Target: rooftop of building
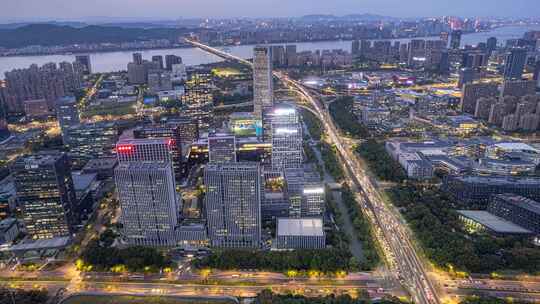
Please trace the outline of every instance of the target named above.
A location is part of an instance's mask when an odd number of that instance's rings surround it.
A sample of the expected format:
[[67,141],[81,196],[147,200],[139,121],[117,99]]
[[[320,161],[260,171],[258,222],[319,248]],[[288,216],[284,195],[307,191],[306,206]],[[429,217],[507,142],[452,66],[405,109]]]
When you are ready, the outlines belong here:
[[73,96],[65,96],[58,98],[57,103],[60,104],[71,104],[76,103],[76,98]]
[[97,174],[95,173],[87,173],[85,174],[80,171],[74,171],[76,172],[72,172],[72,178],[75,191],[84,191],[89,188],[92,184],[97,178]]
[[15,224],[17,224],[17,219],[13,218],[7,218],[1,221],[0,222],[0,233],[5,231],[10,228]]
[[324,236],[324,227],[323,222],[321,218],[301,218],[297,219],[291,218],[279,218],[277,224],[277,236]]
[[117,142],[117,146],[122,145],[132,145],[153,144],[162,144],[167,143],[172,139],[168,138],[145,138],[141,139],[131,138],[122,138]]
[[540,214],[540,202],[535,201],[531,199],[521,196],[513,194],[505,193],[507,194],[503,194],[495,195],[498,197],[502,199],[511,204],[527,210],[532,212],[536,214]]
[[523,234],[529,234],[533,232],[524,228],[492,214],[486,211],[457,210],[457,212],[461,215],[480,224],[484,226],[490,230],[496,233]]
[[511,159],[500,159],[486,158],[482,158],[478,160],[480,164],[495,164],[504,165],[523,166],[530,165],[534,166],[535,165],[532,161],[523,160],[515,158]]
[[8,251],[15,251],[13,252],[20,251],[40,250],[51,249],[58,249],[66,247],[71,241],[71,239],[68,235],[64,237],[58,237],[50,239],[28,240],[24,241],[20,243],[7,248]]
[[60,158],[64,156],[64,153],[57,151],[46,151],[38,153],[25,155],[20,157],[16,160],[16,163],[24,163],[25,165],[32,166],[51,165],[57,162]]
[[83,171],[88,170],[112,169],[116,166],[118,161],[116,157],[106,157],[108,158],[104,158],[92,159],[87,163],[83,169]]
[[478,183],[494,185],[519,184],[526,185],[540,185],[540,178],[534,177],[520,177],[498,176],[486,176],[468,175],[463,176],[452,176],[451,178],[459,180],[470,183]]
[[528,144],[520,142],[504,142],[502,143],[497,143],[493,145],[496,147],[505,150],[513,150],[528,151],[535,152],[540,154],[540,150],[535,148]]
[[116,169],[119,170],[151,170],[162,169],[171,168],[171,164],[166,162],[122,162],[124,163],[119,163],[119,164]]

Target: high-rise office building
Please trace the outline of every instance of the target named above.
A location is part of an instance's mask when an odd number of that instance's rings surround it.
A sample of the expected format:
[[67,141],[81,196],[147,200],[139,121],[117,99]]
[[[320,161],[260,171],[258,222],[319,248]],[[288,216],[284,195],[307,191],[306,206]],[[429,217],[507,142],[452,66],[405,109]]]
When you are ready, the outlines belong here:
[[505,79],[521,79],[523,75],[523,71],[526,63],[527,55],[527,50],[523,48],[514,48],[507,54],[505,59],[504,76]]
[[450,48],[455,50],[459,49],[461,45],[462,31],[460,30],[455,30],[451,32]]
[[536,84],[536,88],[540,88],[540,61],[537,61],[535,65],[535,68],[533,74],[533,80],[534,80]]
[[153,63],[154,62],[160,70],[163,70],[165,66],[164,65],[163,56],[161,55],[156,55],[151,57]]
[[358,40],[354,40],[353,42],[352,40],[351,50],[351,54],[354,56],[358,56],[360,53],[360,41]]
[[261,196],[262,186],[261,182],[262,176],[258,163],[235,163],[233,164],[210,164],[205,167],[204,180],[206,189],[205,204],[209,237],[212,246],[217,247],[248,248],[259,248],[261,244]]
[[253,72],[253,79],[254,83],[253,87],[254,95],[254,114],[256,118],[262,121],[264,110],[273,107],[273,83],[272,68],[270,48],[266,47],[254,47]]
[[22,217],[29,235],[32,239],[45,239],[68,236],[72,233],[75,219],[73,212],[76,199],[69,162],[66,154],[58,152],[50,152],[23,156],[19,157],[12,167],[12,173],[14,178],[18,203],[21,208]]
[[[187,150],[189,146],[194,140],[191,133],[193,127],[196,133],[196,123],[194,123],[190,120],[185,120],[183,121],[170,121],[166,123],[155,125],[141,126],[134,129],[133,134],[135,139],[160,139],[165,141],[169,144],[173,144],[176,146],[171,148],[173,164],[176,180],[178,181],[187,174],[187,161],[183,151]],[[195,126],[186,125],[189,132],[186,136],[183,122],[186,122]]]
[[75,58],[75,62],[79,64],[83,67],[83,73],[88,75],[92,73],[92,67],[91,62],[90,55],[76,55]]
[[464,85],[473,82],[475,77],[475,73],[474,69],[470,68],[463,68],[459,70],[458,75],[459,75],[458,82],[458,88],[463,88]]
[[296,45],[287,45],[285,48],[286,62],[287,66],[292,67],[297,65],[297,49]]
[[208,136],[209,162],[218,164],[221,163],[233,163],[237,161],[236,150],[236,139],[234,135],[223,134],[215,133]]
[[179,207],[172,170],[170,163],[156,162],[124,162],[119,164],[115,170],[115,178],[121,210],[122,233],[130,245],[134,245],[162,247],[167,246],[173,246],[177,243],[175,229],[178,225]]
[[[0,141],[2,141],[8,138],[11,134],[9,130],[7,119],[7,107],[4,102],[0,96]],[[1,86],[0,88],[0,94],[1,96]]]
[[116,146],[116,150],[119,163],[132,162],[144,162],[165,163],[169,165],[174,169],[172,173],[176,180],[181,179],[182,162],[181,155],[175,140],[171,138],[151,138],[147,139],[125,139],[118,142]]
[[165,58],[165,66],[166,70],[171,71],[172,71],[172,69],[173,65],[180,64],[182,64],[182,59],[180,56],[172,55],[166,55]]
[[486,50],[489,57],[497,48],[497,44],[498,42],[496,37],[491,37],[487,39],[486,48]]
[[132,62],[138,65],[142,65],[143,63],[143,58],[141,53],[133,53],[132,56],[133,60]]
[[449,52],[447,51],[443,51],[441,54],[441,60],[439,64],[439,73],[444,74],[448,74],[448,73],[450,70],[450,59]]
[[197,121],[199,129],[206,131],[213,123],[212,113],[213,109],[212,79],[211,72],[207,70],[196,70],[189,73],[188,79],[185,84],[185,93],[182,97],[182,100],[184,108],[183,114],[192,119]]
[[289,204],[288,209],[288,217],[293,218],[298,218],[302,217],[302,209],[304,201],[303,199],[304,197],[303,191],[304,187],[306,181],[303,168],[295,168],[297,169],[292,169],[278,170],[283,172],[284,182],[286,192],[286,196]]
[[116,123],[112,122],[99,122],[95,123],[85,123],[67,127],[65,134],[66,145],[69,151],[69,155],[73,162],[73,166],[77,168],[82,168],[90,159],[111,156],[119,135]]
[[297,169],[302,168],[303,159],[302,130],[299,115],[296,108],[292,105],[288,104],[281,104],[275,106],[273,110],[269,113],[269,118],[271,123],[272,145],[272,154],[271,156],[272,168],[277,171],[281,171],[289,169]]
[[478,99],[483,98],[497,97],[499,93],[497,84],[493,83],[470,83],[464,85],[462,91],[462,96],[460,106],[461,112],[470,114],[474,115]]
[[276,66],[281,67],[286,65],[286,57],[285,50],[284,46],[280,45],[276,46],[272,46],[271,52],[272,58],[272,62],[273,66]]
[[67,144],[67,132],[68,128],[76,125],[80,124],[80,120],[77,101],[75,97],[71,96],[64,96],[66,97],[59,98],[56,103],[56,114],[60,127],[62,133],[62,137],[64,144]]
[[447,45],[448,47],[449,38],[450,34],[446,31],[442,31],[444,32],[440,32],[439,39],[440,37],[440,40],[444,42],[446,47]]

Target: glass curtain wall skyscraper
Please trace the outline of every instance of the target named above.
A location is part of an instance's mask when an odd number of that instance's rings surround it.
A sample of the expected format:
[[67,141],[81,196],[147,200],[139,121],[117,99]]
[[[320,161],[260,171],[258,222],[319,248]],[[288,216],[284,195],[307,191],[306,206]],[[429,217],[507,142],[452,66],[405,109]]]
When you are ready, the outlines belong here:
[[205,205],[207,217],[208,232],[211,245],[215,247],[242,248],[259,248],[261,244],[261,185],[262,174],[258,163],[231,163],[229,164],[210,164],[205,168],[204,181],[206,188]]
[[269,118],[271,122],[272,138],[272,156],[271,154],[272,169],[278,171],[283,171],[293,169],[301,169],[303,162],[303,146],[302,129],[298,112],[295,106],[288,104],[281,104],[276,106],[269,114]]
[[253,83],[254,101],[254,114],[256,118],[262,121],[265,110],[271,108],[273,105],[273,86],[271,53],[271,49],[267,47],[258,46],[254,48],[253,71],[253,77],[254,85]]

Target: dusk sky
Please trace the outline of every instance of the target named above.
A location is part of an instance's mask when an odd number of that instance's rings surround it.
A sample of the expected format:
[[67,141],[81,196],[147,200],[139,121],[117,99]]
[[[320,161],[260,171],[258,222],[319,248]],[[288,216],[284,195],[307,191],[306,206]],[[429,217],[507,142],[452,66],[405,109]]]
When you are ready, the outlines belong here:
[[116,17],[142,17],[175,19],[181,17],[242,17],[297,16],[320,13],[341,15],[359,13],[369,13],[400,17],[435,16],[447,15],[470,16],[525,16],[529,17],[540,16],[540,6],[537,0],[147,0],[146,0],[1,0],[0,21],[30,20],[43,19],[78,19],[95,16]]

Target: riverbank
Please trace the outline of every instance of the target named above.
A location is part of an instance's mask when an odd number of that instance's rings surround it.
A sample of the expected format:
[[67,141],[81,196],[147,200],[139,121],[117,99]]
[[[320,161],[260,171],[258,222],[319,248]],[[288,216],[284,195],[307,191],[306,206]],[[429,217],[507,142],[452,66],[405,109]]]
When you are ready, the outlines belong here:
[[[132,59],[132,52],[137,51],[141,53],[145,59],[150,60],[152,56],[159,55],[166,55],[170,54],[182,57],[185,64],[191,66],[220,62],[224,60],[216,56],[209,54],[199,49],[190,47],[177,47],[179,48],[132,50],[126,50],[111,52],[98,52],[90,53],[93,72],[100,73],[105,73],[126,70],[128,64]],[[13,69],[22,68],[26,68],[33,64],[41,65],[51,62],[57,63],[65,61],[71,62],[75,60],[75,55],[68,55],[17,56],[4,57],[0,57],[0,79],[4,78],[4,73]],[[491,36],[496,37],[501,43],[509,39],[514,39],[522,37],[525,32],[533,30],[540,30],[540,25],[536,26],[523,26],[505,27],[497,28],[491,31],[466,34],[462,36],[462,45],[470,44],[473,45],[481,42],[485,42]],[[351,50],[351,40],[334,40],[332,41],[302,42],[289,42],[288,44],[295,44],[298,52],[331,49]],[[233,55],[243,58],[251,58],[253,51],[253,45],[232,45],[232,46],[221,46]],[[404,39],[389,39],[392,41],[398,41],[401,43],[408,43],[412,38],[406,38]]]

